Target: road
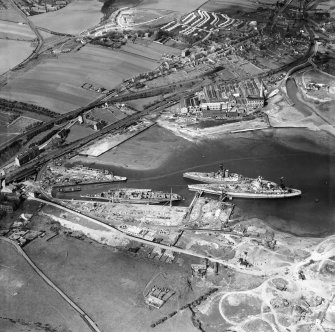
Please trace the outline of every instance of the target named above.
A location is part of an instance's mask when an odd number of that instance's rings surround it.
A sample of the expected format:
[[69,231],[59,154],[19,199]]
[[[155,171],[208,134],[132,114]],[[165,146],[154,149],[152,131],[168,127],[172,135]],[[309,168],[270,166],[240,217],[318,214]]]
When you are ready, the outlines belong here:
[[44,40],[42,36],[38,30],[35,26],[29,19],[19,8],[13,0],[8,0],[12,6],[18,13],[22,18],[24,22],[26,22],[29,26],[31,30],[35,33],[38,43],[36,47],[32,53],[24,60],[19,64],[9,70],[1,75],[0,78],[0,86],[6,83],[8,75],[10,72],[15,70],[19,68],[35,57],[38,53],[43,45]]
[[18,252],[27,262],[38,275],[52,288],[75,310],[78,312],[81,317],[89,327],[91,330],[97,332],[101,332],[98,327],[90,317],[59,288],[37,267],[29,257],[23,250],[16,242],[12,241],[7,238],[0,236],[0,240],[11,244]]
[[34,200],[44,204],[48,204],[55,207],[76,215],[82,218],[84,218],[98,225],[118,233],[120,236],[128,239],[134,241],[159,248],[161,249],[170,250],[174,252],[204,259],[208,259],[210,261],[221,264],[228,267],[237,272],[257,276],[264,276],[264,272],[260,271],[253,270],[249,270],[226,262],[225,260],[212,257],[197,253],[193,251],[173,246],[165,245],[140,238],[129,235],[112,226],[108,224],[71,209],[58,204],[54,201],[48,201],[38,198],[29,197],[30,200]]
[[[153,112],[158,112],[178,101],[184,93],[182,92],[165,99],[152,106],[141,112],[136,113],[128,116],[114,123],[107,126],[101,130],[88,136],[84,138],[79,142],[75,142],[67,146],[56,151],[52,151],[41,156],[37,159],[30,162],[21,167],[15,172],[6,175],[6,183],[10,182],[20,180],[35,173],[40,167],[47,162],[52,159],[58,158],[66,154],[70,153],[74,150],[79,148],[90,142],[95,140],[108,133],[115,132],[130,125],[134,123],[144,116],[149,114]],[[81,111],[76,110],[72,112],[80,113]]]

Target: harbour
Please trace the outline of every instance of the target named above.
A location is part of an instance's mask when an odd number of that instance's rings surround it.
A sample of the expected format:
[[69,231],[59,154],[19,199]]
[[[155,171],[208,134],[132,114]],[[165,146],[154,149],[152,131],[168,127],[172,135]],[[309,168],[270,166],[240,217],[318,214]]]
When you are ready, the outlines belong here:
[[[129,181],[121,186],[129,187],[144,188],[150,187],[154,190],[173,191],[186,199],[178,204],[188,206],[192,201],[194,194],[188,190],[187,185],[196,183],[191,180],[183,179],[183,173],[190,171],[208,172],[217,170],[219,164],[223,162],[226,167],[232,172],[255,178],[260,175],[267,179],[278,183],[283,176],[288,186],[300,189],[303,193],[302,197],[279,200],[260,201],[256,199],[245,200],[236,198],[234,202],[241,210],[244,216],[262,219],[275,229],[285,231],[302,236],[316,236],[329,234],[334,231],[335,201],[334,185],[335,179],[335,171],[332,167],[335,157],[331,149],[334,138],[322,135],[317,132],[308,133],[310,137],[304,136],[305,130],[298,128],[293,136],[287,129],[275,129],[262,132],[246,133],[220,139],[204,141],[198,144],[189,144],[184,153],[174,152],[163,166],[154,170],[146,171],[140,171],[110,166],[111,170],[116,174],[127,177]],[[120,184],[115,183],[108,185],[99,185],[87,187],[86,192],[92,193],[113,187],[118,188]],[[106,165],[90,164],[94,167],[106,168]],[[323,139],[325,142],[319,144]]]

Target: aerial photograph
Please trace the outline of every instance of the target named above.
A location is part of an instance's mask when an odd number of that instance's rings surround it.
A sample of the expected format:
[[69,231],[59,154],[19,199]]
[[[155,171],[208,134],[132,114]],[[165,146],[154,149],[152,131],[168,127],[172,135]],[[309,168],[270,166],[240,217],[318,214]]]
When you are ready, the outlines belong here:
[[335,0],[0,0],[0,332],[335,332]]

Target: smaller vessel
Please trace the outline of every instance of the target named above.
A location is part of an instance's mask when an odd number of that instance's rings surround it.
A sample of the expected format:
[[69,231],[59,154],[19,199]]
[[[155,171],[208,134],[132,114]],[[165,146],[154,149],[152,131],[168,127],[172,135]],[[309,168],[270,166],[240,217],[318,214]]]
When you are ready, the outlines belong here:
[[83,194],[79,196],[82,198],[91,200],[104,201],[108,201],[114,203],[122,203],[145,204],[156,204],[177,201],[184,199],[179,195],[174,193],[168,193],[160,191],[153,191],[150,189],[142,189],[124,188],[119,189],[112,189],[105,192],[98,193],[94,194]]
[[222,184],[197,184],[188,186],[189,190],[194,191],[200,191],[211,194],[220,195],[224,194],[229,197],[242,198],[259,198],[268,199],[285,198],[301,196],[302,192],[300,190],[286,187],[284,184],[282,178],[280,185],[270,181],[265,180],[260,177],[256,178],[257,179],[246,178],[234,184],[230,183]]
[[59,187],[58,190],[60,192],[72,192],[81,191],[81,187],[79,186],[73,186],[69,187]]
[[222,165],[221,163],[219,170],[215,172],[189,172],[183,173],[183,178],[187,178],[201,182],[208,183],[235,183],[244,178],[242,175],[235,173],[230,173],[228,169],[224,169],[223,163]]

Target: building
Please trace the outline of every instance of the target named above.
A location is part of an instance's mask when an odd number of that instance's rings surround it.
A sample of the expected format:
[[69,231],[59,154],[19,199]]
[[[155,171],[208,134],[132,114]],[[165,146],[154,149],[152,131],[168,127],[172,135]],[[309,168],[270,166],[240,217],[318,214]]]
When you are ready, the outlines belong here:
[[1,211],[5,211],[7,213],[13,213],[16,208],[16,204],[13,202],[5,201],[1,201],[0,204],[0,209]]
[[250,108],[260,108],[264,106],[264,98],[262,97],[247,97],[246,99],[247,103],[247,107]]
[[38,147],[36,146],[32,146],[32,147],[25,151],[19,154],[15,157],[15,164],[18,166],[20,166],[28,162],[36,157],[40,154],[40,151]]

